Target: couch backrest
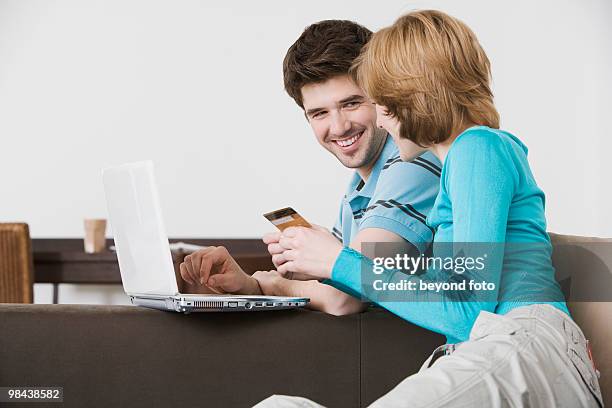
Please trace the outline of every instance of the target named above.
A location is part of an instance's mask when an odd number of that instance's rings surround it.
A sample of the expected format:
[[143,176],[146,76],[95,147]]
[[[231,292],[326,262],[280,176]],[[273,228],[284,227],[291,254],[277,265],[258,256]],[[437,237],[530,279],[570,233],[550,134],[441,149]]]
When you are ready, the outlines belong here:
[[590,341],[595,361],[601,373],[600,383],[603,394],[605,405],[612,406],[612,239],[592,238],[554,234],[550,234],[554,246],[553,257],[553,262],[557,272],[557,277],[561,284],[568,300],[568,306],[574,319],[582,329],[585,335]]
[[381,309],[372,309],[360,314],[338,317],[312,311],[296,310],[250,313],[196,313],[185,315],[127,306],[51,305],[0,304],[0,385],[51,385],[64,387],[66,399],[62,407],[111,407],[128,405],[132,408],[158,406],[249,407],[273,394],[301,395],[329,407],[352,408],[367,406],[408,376],[416,372],[433,349],[445,341],[444,337],[409,323]]

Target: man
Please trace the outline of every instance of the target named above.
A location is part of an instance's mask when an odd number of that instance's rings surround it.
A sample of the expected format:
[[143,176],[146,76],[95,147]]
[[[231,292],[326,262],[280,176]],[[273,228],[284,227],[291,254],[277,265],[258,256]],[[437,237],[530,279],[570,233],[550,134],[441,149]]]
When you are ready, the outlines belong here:
[[[349,68],[371,36],[371,31],[351,21],[327,20],[309,26],[287,52],[283,63],[284,85],[287,92],[303,110],[319,144],[331,153],[346,167],[356,169],[343,200],[338,219],[333,229],[334,235],[345,245],[361,251],[362,243],[396,243],[406,252],[424,252],[433,238],[433,232],[425,223],[426,216],[432,207],[439,188],[440,162],[429,152],[411,162],[402,162],[397,148],[384,129],[377,128],[375,107],[348,75]],[[323,282],[308,280],[287,279],[275,271],[255,273],[252,277],[244,273],[223,247],[205,249],[188,256],[180,266],[181,276],[190,283],[198,282],[228,293],[258,294],[307,297],[311,299],[310,307],[335,315],[355,313],[363,309],[363,303],[347,289],[333,287]],[[279,242],[281,232],[267,234],[264,238],[276,267],[285,263]]]

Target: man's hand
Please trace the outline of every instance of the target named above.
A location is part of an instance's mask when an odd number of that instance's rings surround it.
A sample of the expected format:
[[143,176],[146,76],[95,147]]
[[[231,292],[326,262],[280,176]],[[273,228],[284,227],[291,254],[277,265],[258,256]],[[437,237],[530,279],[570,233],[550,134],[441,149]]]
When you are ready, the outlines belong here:
[[208,247],[197,251],[185,257],[183,262],[180,265],[180,273],[182,278],[189,283],[194,284],[207,285],[213,289],[227,293],[252,294],[262,294],[256,279],[245,273],[231,256],[225,247]]
[[278,286],[281,281],[285,280],[275,269],[270,271],[258,271],[253,274],[253,278],[257,280],[262,291],[265,295],[274,296],[279,295],[279,288]]

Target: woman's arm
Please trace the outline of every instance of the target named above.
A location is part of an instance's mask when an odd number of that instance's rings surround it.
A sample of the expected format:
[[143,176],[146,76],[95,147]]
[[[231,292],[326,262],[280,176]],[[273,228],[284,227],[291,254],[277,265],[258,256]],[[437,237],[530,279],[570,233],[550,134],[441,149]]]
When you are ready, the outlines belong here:
[[[420,276],[408,275],[399,271],[386,270],[378,277],[385,283],[411,282],[418,288],[422,284],[467,279],[484,280],[495,284],[496,290],[486,296],[470,293],[453,293],[454,296],[442,296],[432,291],[404,291],[402,299],[394,301],[381,301],[382,296],[370,285],[363,287],[361,277],[368,278],[373,276],[373,261],[356,252],[345,248],[337,259],[332,272],[332,280],[362,293],[365,297],[405,319],[426,328],[446,335],[453,339],[466,340],[475,319],[482,310],[495,311],[503,263],[503,243],[505,239],[509,210],[517,181],[517,174],[507,148],[497,135],[483,132],[472,135],[466,135],[452,149],[447,158],[441,194],[447,194],[452,205],[453,254],[463,251],[463,256],[482,254],[483,248],[489,248],[485,270],[460,277],[453,273],[435,270]],[[438,247],[446,244],[436,243]]]

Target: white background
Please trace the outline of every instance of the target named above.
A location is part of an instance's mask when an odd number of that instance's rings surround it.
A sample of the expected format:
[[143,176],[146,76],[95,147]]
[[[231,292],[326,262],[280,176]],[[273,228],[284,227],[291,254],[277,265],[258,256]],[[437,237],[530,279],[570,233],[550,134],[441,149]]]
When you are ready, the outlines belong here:
[[[100,175],[102,167],[143,159],[154,159],[168,234],[177,237],[258,237],[271,228],[260,214],[290,204],[312,221],[326,225],[333,223],[349,172],[318,146],[300,110],[283,91],[281,62],[286,51],[307,25],[322,19],[351,19],[375,30],[393,22],[398,15],[419,8],[438,8],[464,20],[476,33],[492,61],[496,100],[504,128],[518,135],[530,148],[530,161],[537,180],[547,195],[547,213],[550,231],[584,235],[612,236],[612,227],[609,155],[612,135],[606,123],[612,113],[612,4],[606,0],[556,1],[390,1],[320,0],[298,1],[93,1],[71,0],[45,1],[0,1],[0,221],[28,221],[33,237],[81,237],[83,217],[107,217]],[[121,303],[126,301],[119,287],[74,287],[67,284],[61,288],[61,302]],[[44,285],[36,285],[36,302],[49,302],[50,290]]]

